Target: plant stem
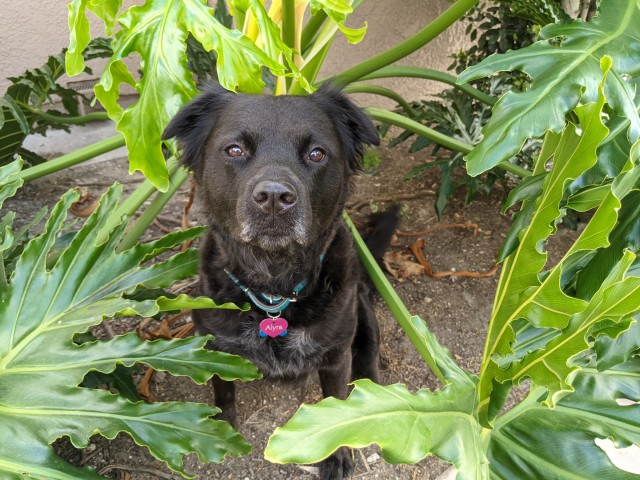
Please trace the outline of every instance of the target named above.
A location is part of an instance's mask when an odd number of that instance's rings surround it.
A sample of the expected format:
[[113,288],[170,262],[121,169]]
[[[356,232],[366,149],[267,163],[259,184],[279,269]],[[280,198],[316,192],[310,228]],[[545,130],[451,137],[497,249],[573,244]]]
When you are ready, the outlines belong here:
[[364,109],[365,113],[370,117],[376,120],[402,127],[412,132],[429,139],[451,150],[461,152],[465,154],[470,153],[473,147],[461,141],[443,134],[399,114],[375,107],[369,107]]
[[19,177],[25,181],[29,181],[72,166],[87,160],[103,153],[114,150],[125,145],[125,140],[123,135],[119,134],[85,147],[42,164],[23,170]]
[[436,37],[454,23],[461,17],[471,8],[477,4],[478,0],[458,0],[433,21],[411,37],[388,50],[362,62],[346,70],[331,80],[343,86],[363,77],[368,74],[397,61],[412,53],[420,48]]
[[294,0],[282,0],[282,39],[285,44],[291,48],[295,48],[295,34],[296,36],[295,28],[296,24],[295,19],[295,9]]
[[[449,149],[466,154],[470,153],[473,148],[472,146],[453,138],[449,137],[419,123],[401,115],[383,109],[372,107],[364,109],[368,116],[375,120],[396,125],[424,137]],[[498,166],[508,172],[522,178],[531,175],[531,172],[519,166],[507,161],[498,164]]]
[[136,221],[127,232],[118,246],[117,251],[123,251],[134,246],[163,208],[171,199],[175,193],[189,176],[189,172],[183,167],[176,164],[171,166],[170,175],[170,188],[165,192],[159,192],[144,212],[140,215]]
[[20,105],[28,110],[32,113],[52,124],[58,125],[63,124],[68,124],[83,125],[92,121],[104,121],[109,120],[108,114],[105,112],[95,112],[80,116],[68,116],[51,114],[41,110],[33,108],[30,106],[21,102]]
[[413,325],[411,320],[412,316],[387,279],[345,211],[343,217],[355,240],[357,252],[360,259],[370,278],[378,290],[386,304],[416,349],[430,368],[443,384],[448,383],[422,338]]
[[391,99],[401,106],[410,117],[414,117],[415,113],[408,102],[400,95],[392,90],[381,86],[356,82],[344,87],[343,92],[348,93],[367,93],[386,97]]
[[323,25],[327,18],[326,14],[323,10],[319,10],[315,15],[311,16],[307,23],[302,32],[301,41],[301,47],[300,49],[303,54],[312,46],[312,41],[317,34],[320,29]]
[[361,78],[361,80],[368,80],[395,77],[406,77],[419,78],[438,81],[452,86],[460,90],[474,98],[488,105],[493,106],[497,100],[493,97],[467,84],[458,84],[456,77],[446,73],[431,69],[407,66],[388,66],[378,70]]

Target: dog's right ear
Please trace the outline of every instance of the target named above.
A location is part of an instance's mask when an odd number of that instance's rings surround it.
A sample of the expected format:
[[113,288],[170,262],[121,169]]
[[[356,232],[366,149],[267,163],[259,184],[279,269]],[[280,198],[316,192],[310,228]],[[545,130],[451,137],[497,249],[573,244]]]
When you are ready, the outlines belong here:
[[181,161],[186,167],[197,173],[201,171],[206,143],[209,135],[214,125],[220,110],[232,97],[232,93],[222,87],[219,83],[215,82],[205,87],[201,93],[179,111],[163,132],[162,139],[165,140],[176,137],[182,150]]

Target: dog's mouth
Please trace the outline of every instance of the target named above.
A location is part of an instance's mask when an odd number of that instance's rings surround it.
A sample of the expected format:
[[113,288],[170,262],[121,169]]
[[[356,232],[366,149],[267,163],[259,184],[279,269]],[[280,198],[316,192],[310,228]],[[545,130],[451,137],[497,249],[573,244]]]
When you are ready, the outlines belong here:
[[247,218],[241,224],[241,230],[240,237],[243,242],[256,244],[261,248],[265,250],[276,250],[285,249],[294,245],[305,246],[308,242],[307,229],[305,223],[299,218],[292,219],[277,218],[267,222],[263,217],[258,221],[254,218]]

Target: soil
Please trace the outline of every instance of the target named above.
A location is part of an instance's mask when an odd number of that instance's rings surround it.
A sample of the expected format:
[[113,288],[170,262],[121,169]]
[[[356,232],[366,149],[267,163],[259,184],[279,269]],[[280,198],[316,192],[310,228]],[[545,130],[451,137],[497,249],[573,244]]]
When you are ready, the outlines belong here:
[[[413,232],[431,228],[439,224],[472,223],[478,226],[477,236],[468,228],[447,228],[417,237],[398,236],[398,244],[391,249],[402,252],[418,238],[425,238],[425,256],[436,271],[489,271],[494,265],[496,254],[510,225],[511,214],[503,215],[499,209],[506,193],[497,186],[488,197],[480,195],[472,204],[464,205],[464,191],[460,191],[449,204],[442,218],[438,221],[433,204],[438,172],[430,168],[425,176],[404,181],[404,175],[413,167],[425,161],[430,155],[424,150],[410,156],[402,145],[393,149],[381,147],[382,163],[376,175],[365,174],[358,178],[354,201],[363,200],[368,205],[353,213],[353,218],[364,217],[369,211],[386,207],[380,198],[422,192],[420,199],[402,200],[400,232]],[[458,364],[471,372],[478,373],[482,355],[484,340],[499,273],[486,278],[447,277],[435,280],[424,275],[401,281],[388,276],[410,312],[421,316],[443,345],[447,347]],[[222,464],[202,464],[193,454],[185,459],[186,469],[202,479],[260,480],[317,478],[312,467],[272,464],[262,458],[268,437],[275,428],[284,424],[302,402],[313,403],[322,399],[317,378],[309,378],[307,382],[291,385],[258,381],[239,385],[237,390],[239,431],[253,446],[253,453],[241,458],[229,458]],[[26,221],[45,204],[51,206],[69,187],[82,186],[98,196],[115,180],[125,181],[125,192],[133,190],[142,176],[128,176],[126,158],[102,163],[85,164],[27,184],[15,198],[5,204],[5,209],[18,210],[18,217]],[[146,449],[138,446],[126,435],[121,434],[112,442],[95,435],[88,449],[77,451],[62,441],[57,450],[72,463],[92,466],[107,477],[134,480],[177,479],[181,477],[153,458]],[[381,368],[383,384],[404,383],[413,391],[422,388],[436,389],[441,386],[420,357],[382,301],[378,300],[375,306],[382,332]],[[375,479],[434,479],[449,466],[444,462],[430,456],[416,465],[389,465],[380,458],[377,445],[353,451],[356,464],[354,478]],[[187,379],[157,373],[152,386],[158,400],[213,403],[213,392],[209,386],[197,386]],[[166,217],[181,219],[189,188],[187,182],[162,213],[166,226],[176,228]],[[574,232],[561,229],[552,248],[552,253],[565,250],[575,236]],[[196,223],[204,217],[197,206],[191,211],[190,220]],[[135,327],[130,321],[112,325],[117,332]],[[163,233],[155,226],[151,226],[146,238],[157,237]]]

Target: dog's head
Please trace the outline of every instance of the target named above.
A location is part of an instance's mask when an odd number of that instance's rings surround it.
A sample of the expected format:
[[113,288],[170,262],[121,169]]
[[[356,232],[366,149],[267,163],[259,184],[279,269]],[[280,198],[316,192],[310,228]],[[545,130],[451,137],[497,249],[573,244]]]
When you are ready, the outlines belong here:
[[269,251],[287,249],[295,245],[304,247],[318,241],[327,227],[337,218],[348,196],[351,176],[360,169],[364,144],[379,144],[378,135],[371,121],[339,91],[325,87],[308,96],[270,96],[235,94],[214,83],[180,111],[165,130],[163,138],[177,137],[182,146],[182,164],[193,170],[204,197],[205,204],[213,224],[235,240],[252,244]]

